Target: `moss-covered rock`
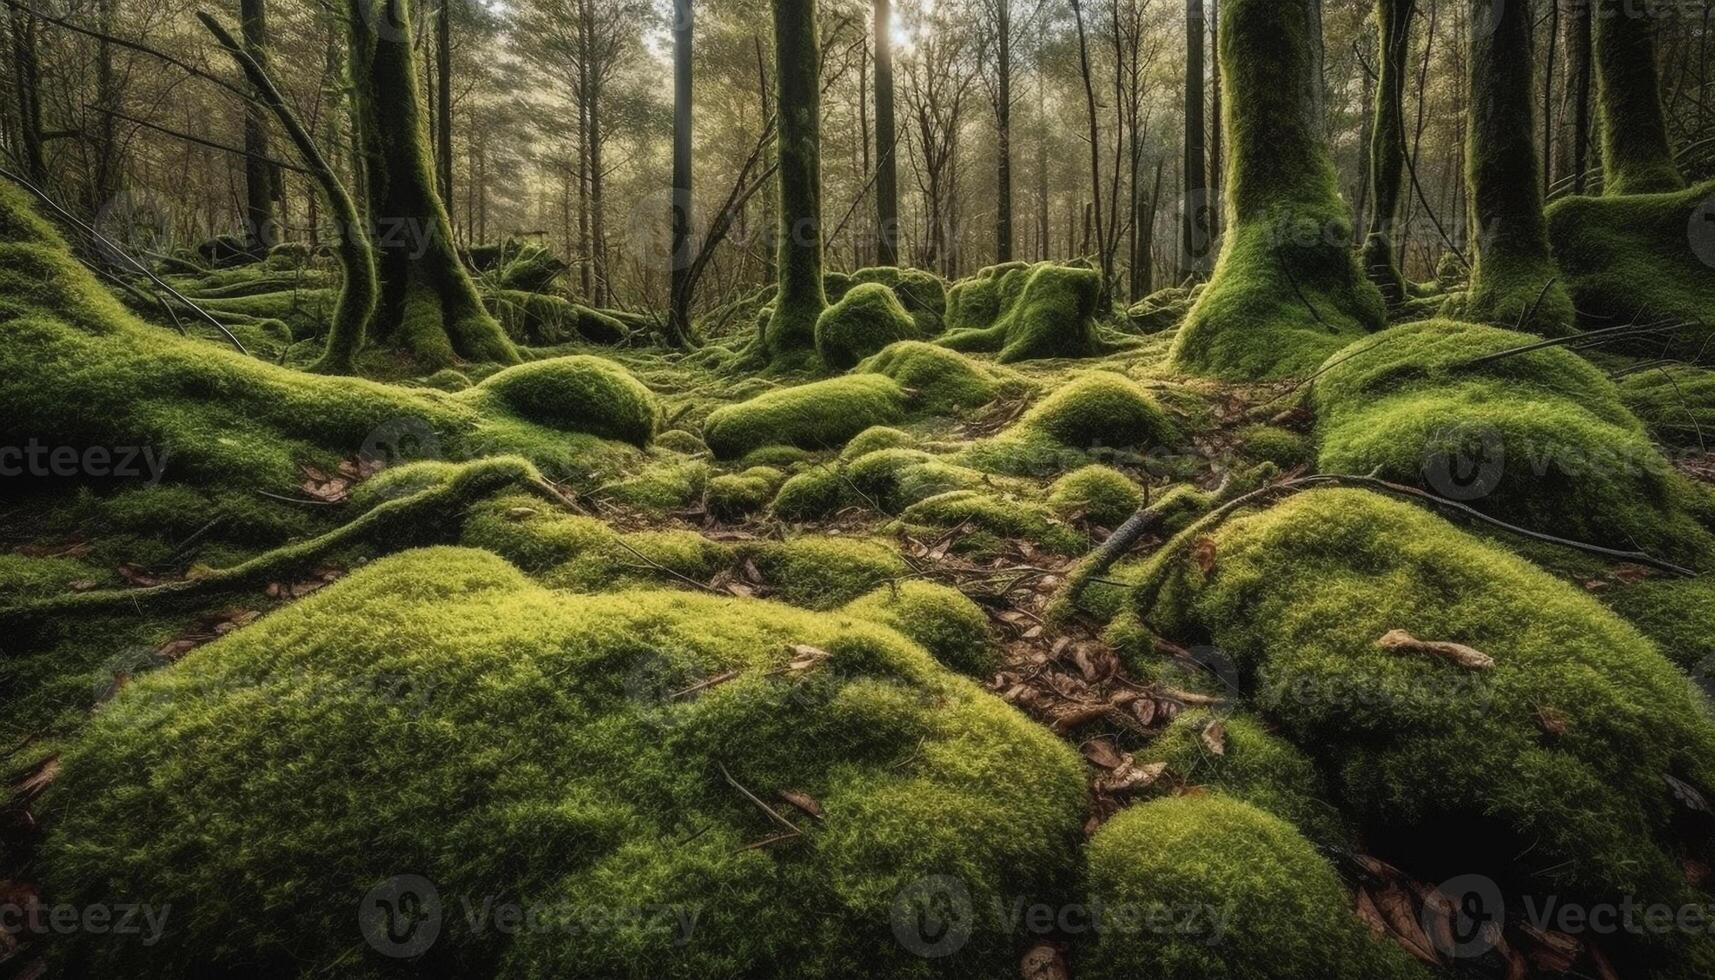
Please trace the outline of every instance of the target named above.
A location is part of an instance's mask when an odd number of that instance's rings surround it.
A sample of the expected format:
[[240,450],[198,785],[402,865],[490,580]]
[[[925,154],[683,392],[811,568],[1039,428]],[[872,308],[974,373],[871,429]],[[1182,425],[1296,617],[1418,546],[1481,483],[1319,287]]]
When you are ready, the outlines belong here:
[[868,427],[901,421],[905,413],[905,396],[898,384],[881,375],[857,374],[769,392],[738,404],[723,407],[710,414],[703,427],[704,440],[718,459],[734,459],[762,446],[787,445],[816,450],[837,448]]
[[584,341],[595,344],[621,344],[629,337],[630,332],[624,323],[609,315],[572,302],[557,295],[501,289],[484,293],[483,300],[488,311],[495,316],[513,341],[538,346],[545,346]]
[[1163,799],[1132,806],[1104,825],[1091,842],[1089,853],[1090,898],[1102,911],[1094,945],[1081,958],[1078,975],[1099,980],[1229,977],[1254,980],[1426,978],[1428,974],[1397,947],[1374,936],[1349,909],[1349,899],[1332,867],[1286,822],[1246,803],[1217,794]]
[[1126,312],[1127,320],[1133,328],[1144,334],[1161,333],[1178,328],[1184,321],[1194,302],[1192,290],[1181,287],[1169,287],[1151,294],[1131,306]]
[[973,487],[983,482],[983,473],[926,452],[912,449],[888,449],[868,453],[852,461],[845,469],[843,478],[864,503],[888,513],[896,513],[921,500],[952,490]]
[[1022,538],[1049,552],[1064,555],[1079,555],[1090,547],[1088,535],[1067,525],[1045,505],[996,493],[976,490],[953,490],[922,499],[901,511],[899,522],[905,528],[921,527],[942,530],[959,527],[980,533],[965,536],[955,544],[961,551],[992,551],[1005,539]]
[[909,573],[909,568],[893,547],[878,540],[825,536],[801,536],[778,542],[759,542],[744,551],[775,590],[774,597],[791,604],[819,610],[830,609],[855,600],[885,583],[901,579]]
[[1620,399],[1645,425],[1656,439],[1670,446],[1702,448],[1715,438],[1715,372],[1693,366],[1676,364],[1656,366],[1626,374],[1618,382]]
[[721,520],[731,521],[740,520],[760,510],[768,504],[786,478],[786,474],[775,468],[764,466],[753,466],[739,473],[716,476],[708,482],[706,497],[709,513]]
[[658,434],[655,440],[655,445],[663,449],[689,456],[701,455],[708,452],[707,446],[698,434],[682,429],[669,429]]
[[[1332,793],[1378,853],[1397,855],[1429,880],[1465,872],[1488,875],[1509,895],[1552,893],[1581,903],[1695,901],[1678,866],[1681,856],[1707,860],[1715,845],[1686,807],[1682,785],[1704,794],[1715,788],[1715,726],[1701,697],[1649,641],[1578,588],[1411,505],[1357,490],[1309,492],[1217,528],[1201,547],[1207,560],[1174,562],[1165,589],[1140,592],[1141,616],[1168,635],[1206,637],[1227,653],[1248,703],[1330,775]],[[1676,936],[1672,940],[1628,937],[1630,956],[1679,976],[1693,963],[1715,962],[1709,938]],[[1423,640],[1462,643],[1492,657],[1492,669],[1471,671],[1430,653],[1390,651],[1377,641],[1397,629]]]
[[1578,310],[1581,325],[1590,329],[1634,324],[1683,324],[1683,328],[1638,338],[1632,346],[1645,357],[1674,356],[1693,361],[1704,353],[1715,334],[1715,217],[1715,182],[1709,182],[1677,192],[1609,197],[1568,196],[1548,207],[1547,226],[1556,264]]
[[1112,346],[1099,335],[1094,318],[1101,289],[1099,273],[1090,269],[1046,263],[1030,266],[1016,264],[991,267],[955,285],[949,295],[948,330],[937,342],[954,350],[997,353],[1000,364],[1037,359],[1086,357],[1109,351]]
[[1118,451],[1149,451],[1176,444],[1180,438],[1178,427],[1149,392],[1123,375],[1107,371],[1091,371],[1080,375],[1042,398],[1014,423],[993,437],[970,445],[961,456],[962,461],[990,472],[1035,475],[1075,469],[1091,459]]
[[1307,0],[1229,0],[1222,8],[1219,60],[1226,97],[1223,124],[1229,147],[1224,244],[1210,281],[1175,338],[1171,364],[1183,371],[1244,380],[1308,374],[1333,351],[1385,322],[1385,305],[1379,291],[1367,280],[1350,246],[1354,236],[1350,209],[1342,199],[1315,106],[1321,104],[1320,27]]
[[846,444],[840,453],[840,459],[847,461],[854,460],[870,453],[888,449],[905,448],[915,445],[917,441],[909,434],[899,429],[886,426],[874,426],[860,433]]
[[853,502],[853,495],[841,473],[829,466],[818,466],[806,470],[791,477],[783,484],[770,505],[771,514],[786,521],[809,521],[827,517]]
[[1133,514],[1144,500],[1144,490],[1126,474],[1107,466],[1093,464],[1064,475],[1049,488],[1048,505],[1063,516],[1080,513],[1090,522],[1108,528],[1116,528]]
[[1296,432],[1270,425],[1252,425],[1240,431],[1243,452],[1253,459],[1263,462],[1272,462],[1285,471],[1313,463],[1316,456],[1316,448],[1310,439]]
[[1001,660],[985,612],[971,600],[955,589],[923,581],[905,581],[883,586],[844,607],[843,612],[888,626],[927,649],[942,664],[959,673],[985,681],[1000,665]]
[[1650,638],[1668,659],[1684,670],[1707,677],[1715,675],[1715,584],[1703,579],[1685,579],[1655,577],[1599,593],[1604,603]]
[[547,426],[589,432],[644,447],[652,440],[661,415],[655,395],[617,363],[585,354],[519,365],[500,372],[483,381],[476,389],[490,394],[521,416]]
[[632,475],[601,487],[602,494],[620,502],[647,510],[661,512],[684,508],[702,496],[712,475],[711,466],[704,460],[671,455],[652,459]]
[[913,339],[918,336],[916,324],[888,286],[877,283],[865,283],[853,287],[836,303],[823,312],[816,323],[815,338],[816,348],[826,366],[839,370],[849,369],[865,358],[898,341]]
[[939,345],[916,341],[906,341],[891,345],[859,365],[858,371],[885,375],[913,393],[912,406],[932,413],[948,414],[985,405],[1004,392],[1025,389],[1029,383],[1018,376],[992,368]]
[[[39,867],[57,900],[81,904],[145,900],[173,907],[159,942],[147,946],[105,933],[81,932],[63,946],[68,969],[142,976],[212,969],[381,975],[391,971],[385,886],[408,874],[413,899],[435,889],[443,912],[431,955],[437,968],[462,974],[668,976],[769,973],[782,961],[810,975],[930,975],[930,965],[891,939],[895,898],[914,880],[956,874],[978,903],[1026,895],[1064,901],[1084,805],[1084,781],[1071,750],[892,630],[850,615],[813,614],[753,601],[647,591],[573,598],[538,587],[492,554],[436,548],[383,561],[127,687],[92,720],[41,811],[53,821]],[[1017,956],[1004,934],[978,931],[949,968],[958,975],[993,975]],[[781,830],[737,785],[767,801],[795,791],[817,800],[822,820],[777,801],[803,835],[755,847]],[[466,917],[488,900],[540,914],[545,928],[508,929]],[[795,643],[827,652],[794,669]],[[733,678],[683,697],[676,694],[729,671]]]
[[850,275],[847,282],[853,285],[876,283],[889,287],[916,323],[918,337],[933,337],[941,332],[947,307],[947,283],[937,275],[920,269],[892,267],[873,267],[858,270]]
[[1401,326],[1335,355],[1314,389],[1320,444],[1320,467],[1324,472],[1380,475],[1460,500],[1513,523],[1569,537],[1613,545],[1653,547],[1690,557],[1706,546],[1707,534],[1679,509],[1684,483],[1650,441],[1641,423],[1624,407],[1612,382],[1588,361],[1562,348],[1546,348],[1472,367],[1473,359],[1532,343],[1528,335],[1446,320]]

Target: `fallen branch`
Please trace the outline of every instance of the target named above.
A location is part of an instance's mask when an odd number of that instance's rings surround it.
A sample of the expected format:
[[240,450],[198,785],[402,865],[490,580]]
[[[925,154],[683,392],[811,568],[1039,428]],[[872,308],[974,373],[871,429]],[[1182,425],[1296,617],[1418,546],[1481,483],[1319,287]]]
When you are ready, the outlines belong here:
[[1392,630],[1376,641],[1376,647],[1395,653],[1419,653],[1439,657],[1468,670],[1485,671],[1493,669],[1496,664],[1492,657],[1469,646],[1452,642],[1420,640],[1403,630]]

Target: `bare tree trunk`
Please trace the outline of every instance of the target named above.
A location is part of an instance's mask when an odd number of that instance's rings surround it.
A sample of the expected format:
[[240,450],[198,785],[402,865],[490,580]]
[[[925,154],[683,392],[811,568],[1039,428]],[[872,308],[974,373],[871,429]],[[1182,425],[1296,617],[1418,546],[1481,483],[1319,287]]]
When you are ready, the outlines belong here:
[[[279,195],[277,184],[280,176],[273,165],[269,163],[268,110],[257,101],[245,105],[244,129],[247,247],[254,251],[264,251],[280,241],[280,229],[275,217],[274,204]],[[268,67],[267,50],[269,43],[265,0],[242,0],[240,5],[241,31],[245,51],[265,72]]]
[[22,162],[30,180],[39,186],[45,185],[47,178],[43,141],[40,83],[39,32],[35,18],[14,7],[8,7],[8,13],[13,45],[13,71],[18,107]]
[[898,266],[898,214],[897,139],[894,108],[894,89],[891,26],[891,0],[874,0],[875,92],[877,167],[876,192],[878,228],[877,254],[876,263],[881,266]]
[[1011,262],[1013,255],[1013,215],[1011,153],[1011,0],[996,0],[997,13],[997,97],[995,105],[997,133],[997,178],[996,261],[1000,263]]
[[451,54],[451,6],[454,0],[441,0],[437,16],[436,59],[438,96],[437,102],[436,151],[438,185],[443,199],[450,202],[454,199],[451,94],[452,59]]
[[692,260],[691,213],[693,198],[692,151],[693,131],[693,0],[674,0],[674,112],[672,198],[671,208],[672,230],[670,287],[671,307],[667,340],[675,347],[688,347],[693,333],[691,319],[690,270]]
[[118,80],[114,64],[113,45],[106,38],[114,33],[114,26],[116,0],[97,0],[97,29],[102,36],[97,43],[97,63],[96,104],[99,116],[94,125],[94,163],[91,185],[91,215],[99,214],[118,193],[122,166],[120,161],[116,117],[111,113],[119,108]]
[[1544,195],[1545,200],[1554,184],[1554,126],[1553,99],[1559,28],[1560,7],[1559,0],[1547,0],[1550,9],[1548,28],[1548,47],[1545,60],[1543,97],[1542,142],[1541,146]]
[[[1112,255],[1106,245],[1103,221],[1100,165],[1101,145],[1095,95],[1081,0],[1072,0],[1079,40],[1080,68],[1085,91],[1090,149],[1090,167],[1095,233],[1101,260],[1102,286],[1097,306],[1104,309],[1111,303]],[[1085,236],[1087,246],[1089,237],[1087,229]]]
[[1039,251],[1037,257],[1039,261],[1045,261],[1051,256],[1052,246],[1049,183],[1048,131],[1045,100],[1046,76],[1040,72],[1037,89],[1038,101],[1037,177],[1038,233]]
[[1185,72],[1185,124],[1183,176],[1184,196],[1181,206],[1181,259],[1177,275],[1181,282],[1201,275],[1208,270],[1207,258],[1210,244],[1207,239],[1205,216],[1214,206],[1208,197],[1206,182],[1207,166],[1205,150],[1204,81],[1204,0],[1187,0],[1187,42]]
[[[1208,237],[1210,250],[1215,250],[1220,237],[1222,210],[1220,206],[1223,171],[1222,81],[1219,69],[1210,73],[1211,96],[1210,117],[1215,123],[1209,127],[1209,174],[1207,198],[1211,202],[1208,213]],[[1218,52],[1220,48],[1220,23],[1219,0],[1209,0],[1208,18],[1213,51]]]

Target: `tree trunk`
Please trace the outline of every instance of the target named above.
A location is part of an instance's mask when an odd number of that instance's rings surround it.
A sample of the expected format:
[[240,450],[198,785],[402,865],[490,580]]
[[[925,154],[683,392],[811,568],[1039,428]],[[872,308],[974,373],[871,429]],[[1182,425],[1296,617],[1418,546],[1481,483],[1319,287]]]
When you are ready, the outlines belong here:
[[1178,271],[1180,282],[1200,276],[1208,271],[1209,241],[1206,220],[1207,211],[1212,207],[1206,184],[1207,165],[1205,149],[1204,82],[1204,40],[1205,21],[1203,0],[1187,0],[1187,40],[1185,74],[1185,124],[1183,176],[1184,180],[1184,196],[1181,205],[1181,258]]
[[1569,30],[1570,85],[1573,99],[1574,133],[1571,158],[1574,178],[1574,193],[1583,194],[1587,187],[1591,133],[1593,31],[1592,14],[1588,0],[1567,0],[1572,9],[1568,13],[1572,20]]
[[1631,0],[1601,0],[1594,16],[1594,50],[1602,126],[1602,150],[1606,195],[1667,192],[1684,187],[1684,180],[1675,163],[1667,132],[1657,71],[1654,19],[1631,9]]
[[[1221,209],[1218,205],[1221,199],[1223,160],[1223,131],[1221,123],[1223,114],[1221,73],[1217,69],[1210,76],[1211,93],[1210,116],[1215,122],[1209,129],[1209,173],[1207,197],[1210,202],[1208,214],[1208,237],[1210,250],[1218,248],[1221,225]],[[1220,21],[1219,0],[1209,0],[1208,18],[1213,51],[1220,51]]]
[[1398,308],[1408,295],[1396,246],[1396,234],[1404,186],[1407,149],[1404,116],[1404,86],[1410,47],[1410,29],[1415,10],[1415,0],[1377,0],[1377,16],[1380,46],[1379,73],[1370,144],[1370,221],[1364,249],[1364,264],[1369,277],[1381,291],[1390,308]]
[[98,117],[94,125],[94,163],[90,189],[91,197],[90,213],[97,216],[118,194],[122,169],[116,119],[111,110],[119,110],[118,78],[114,64],[113,45],[105,38],[115,32],[116,0],[97,0],[97,30],[103,37],[97,42],[96,89],[96,103]]
[[692,336],[690,278],[692,260],[691,213],[693,193],[692,157],[693,123],[693,0],[675,0],[674,38],[674,114],[672,196],[671,212],[672,228],[670,288],[671,310],[667,340],[675,347],[688,347]]
[[779,133],[777,140],[779,203],[778,284],[774,313],[764,333],[765,349],[771,358],[813,350],[816,321],[825,308],[821,212],[819,39],[815,0],[772,0],[775,40]]
[[1010,0],[997,0],[997,97],[995,105],[997,136],[997,178],[996,263],[1011,262],[1013,257],[1013,216],[1011,152],[1011,35]]
[[898,266],[898,214],[897,139],[894,106],[894,87],[891,30],[891,0],[874,0],[875,89],[875,125],[877,156],[876,194],[878,226],[877,266]]
[[[259,252],[267,250],[280,241],[280,229],[275,217],[274,204],[279,195],[277,184],[280,176],[269,161],[268,110],[256,101],[245,105],[244,128],[247,248]],[[267,50],[269,43],[266,13],[266,0],[241,0],[241,33],[245,51],[266,72],[268,65]]]
[[451,19],[451,6],[454,0],[441,0],[437,16],[436,57],[438,97],[436,108],[438,114],[436,128],[436,151],[438,187],[443,201],[454,201],[452,120],[451,103],[452,96]]
[[416,356],[425,365],[449,366],[461,359],[514,363],[519,356],[494,318],[486,312],[474,284],[457,256],[445,206],[436,189],[411,36],[412,23],[407,0],[348,0],[348,24],[352,45],[351,74],[361,129],[371,221],[375,228],[381,294],[376,321],[377,338]]
[[1542,112],[1542,144],[1540,148],[1542,159],[1542,176],[1545,201],[1553,185],[1554,137],[1553,97],[1559,29],[1560,5],[1559,0],[1547,0],[1550,10],[1548,28],[1548,47],[1545,60]]
[[1469,0],[1471,16],[1469,86],[1472,102],[1467,168],[1476,246],[1464,316],[1477,321],[1546,334],[1563,334],[1572,328],[1572,307],[1549,252],[1535,133],[1534,67],[1531,4],[1517,0],[1499,6],[1488,0]]
[[[1095,95],[1081,0],[1071,0],[1078,32],[1080,67],[1086,98],[1088,135],[1090,146],[1090,169],[1096,242],[1100,257],[1102,284],[1097,308],[1104,309],[1111,304],[1112,254],[1107,247],[1103,221],[1100,164],[1101,147]],[[1090,218],[1086,217],[1085,243],[1087,248],[1089,240],[1088,227]]]
[[39,32],[35,18],[15,7],[8,7],[8,14],[13,46],[13,71],[18,107],[22,162],[29,179],[38,186],[46,186],[47,174],[43,143],[40,83]]

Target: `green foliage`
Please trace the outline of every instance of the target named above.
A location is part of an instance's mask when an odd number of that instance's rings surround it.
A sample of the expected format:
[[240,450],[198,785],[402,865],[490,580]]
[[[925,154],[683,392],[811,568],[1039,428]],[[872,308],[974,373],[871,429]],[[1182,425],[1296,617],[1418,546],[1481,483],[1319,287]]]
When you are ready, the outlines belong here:
[[1230,151],[1226,188],[1224,245],[1211,278],[1176,337],[1170,363],[1180,371],[1249,380],[1304,375],[1346,342],[1384,324],[1385,307],[1380,293],[1366,278],[1348,244],[1354,239],[1350,212],[1341,195],[1315,107],[1321,100],[1319,27],[1307,0],[1230,0],[1221,7],[1220,70],[1226,95],[1223,124]]
[[848,370],[863,359],[897,341],[912,339],[918,335],[916,324],[891,290],[880,283],[865,283],[853,287],[834,305],[823,311],[815,326],[815,342],[817,351],[828,368]]
[[705,442],[718,459],[739,458],[755,449],[773,445],[786,445],[815,450],[836,448],[869,427],[900,421],[905,414],[904,393],[892,380],[878,375],[857,374],[771,391],[741,403],[717,409],[706,420],[703,431]]
[[1093,270],[1049,263],[1030,266],[1018,264],[990,267],[955,285],[949,295],[948,330],[937,342],[956,351],[997,353],[1000,364],[1044,358],[1088,357],[1114,349],[1098,333],[1094,318],[1101,289],[1100,274]]
[[[1650,642],[1580,589],[1413,506],[1361,491],[1327,490],[1300,494],[1263,512],[1233,520],[1212,531],[1205,549],[1214,563],[1175,562],[1163,589],[1138,593],[1140,616],[1168,635],[1204,635],[1226,653],[1250,705],[1330,775],[1332,795],[1357,822],[1371,846],[1427,870],[1487,874],[1509,895],[1552,892],[1568,902],[1674,902],[1690,898],[1677,859],[1715,851],[1706,835],[1685,837],[1675,828],[1684,811],[1669,778],[1715,790],[1715,726],[1701,697]],[[1383,650],[1377,640],[1397,629],[1424,640],[1461,642],[1493,657],[1492,670],[1468,671],[1437,655]],[[1637,954],[1647,959],[1711,962],[1711,942],[1680,936]]]
[[1286,822],[1247,804],[1218,794],[1162,799],[1132,806],[1104,825],[1089,844],[1090,897],[1104,910],[1095,943],[1079,965],[1078,976],[1101,980],[1232,978],[1236,980],[1295,980],[1306,977],[1352,980],[1426,977],[1426,972],[1398,948],[1376,937],[1348,910],[1349,898],[1331,866]]
[[579,355],[517,365],[495,374],[475,388],[493,396],[519,416],[549,427],[588,432],[645,447],[653,437],[661,415],[656,396],[617,363],[593,356]]
[[940,345],[916,341],[903,341],[889,346],[860,364],[857,371],[885,375],[913,392],[912,407],[936,414],[951,414],[987,404],[1003,392],[1022,389],[1028,384],[1017,376],[981,363]]
[[1572,538],[1625,547],[1653,547],[1686,557],[1707,549],[1709,535],[1679,509],[1684,483],[1650,441],[1639,421],[1624,407],[1612,382],[1588,361],[1562,348],[1546,348],[1471,367],[1474,358],[1530,344],[1528,335],[1449,321],[1433,321],[1397,327],[1335,356],[1313,390],[1320,443],[1320,468],[1325,472],[1380,476],[1456,498],[1511,523]]
[[[1070,749],[891,630],[849,615],[812,614],[762,602],[647,591],[579,598],[542,589],[490,554],[436,548],[388,559],[130,685],[92,720],[88,735],[68,753],[49,808],[56,820],[40,863],[53,894],[76,904],[150,899],[173,907],[163,939],[152,947],[86,931],[66,942],[68,969],[142,976],[212,969],[386,976],[397,964],[372,953],[356,932],[364,893],[400,873],[434,882],[447,909],[433,954],[438,969],[467,974],[685,977],[766,973],[783,961],[808,974],[930,976],[928,964],[891,939],[891,908],[902,887],[929,874],[956,875],[981,904],[1023,895],[1064,901],[1084,807],[1084,779]],[[573,926],[598,913],[605,928],[474,930],[462,912],[490,897],[563,916]],[[826,814],[819,822],[790,809],[805,835],[766,847],[744,847],[780,831],[725,775],[767,800],[788,789],[812,795]],[[1017,956],[1004,934],[979,930],[956,961],[935,964],[937,975],[992,976]],[[692,941],[677,946],[671,920],[612,913],[664,908],[697,916]],[[793,675],[786,670],[795,643],[827,651],[829,658]],[[728,670],[738,676],[687,698],[672,695]]]
[[928,582],[910,580],[883,586],[844,607],[843,612],[889,627],[924,647],[944,666],[978,680],[986,680],[1000,667],[1001,658],[984,611],[956,589]]
[[1633,345],[1638,354],[1651,357],[1672,356],[1688,360],[1699,359],[1715,336],[1715,224],[1703,218],[1713,210],[1706,203],[1715,198],[1715,181],[1672,193],[1614,197],[1567,197],[1551,205],[1547,213],[1548,231],[1558,268],[1578,308],[1583,325],[1591,329],[1629,324],[1685,324],[1683,328],[1639,338]]
[[1144,500],[1144,490],[1126,474],[1107,466],[1092,464],[1065,475],[1050,486],[1047,500],[1050,507],[1063,516],[1081,512],[1091,523],[1108,528],[1116,528],[1133,514]]

